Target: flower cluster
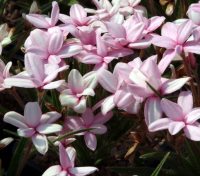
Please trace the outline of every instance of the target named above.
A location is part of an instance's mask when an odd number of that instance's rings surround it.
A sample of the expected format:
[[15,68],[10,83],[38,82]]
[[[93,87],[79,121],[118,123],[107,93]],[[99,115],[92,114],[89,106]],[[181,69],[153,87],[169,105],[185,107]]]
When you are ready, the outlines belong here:
[[[59,100],[64,110],[71,110],[75,115],[67,115],[57,123],[53,123],[61,117],[61,112],[52,111],[42,114],[39,102],[30,102],[25,105],[24,116],[12,111],[5,114],[4,121],[18,127],[18,135],[31,139],[38,152],[45,154],[48,150],[48,134],[54,134],[54,141],[67,132],[83,130],[75,135],[83,135],[87,147],[93,151],[97,148],[97,140],[96,135],[106,134],[107,128],[104,124],[113,116],[112,109],[116,108],[131,114],[137,114],[142,110],[144,114],[144,119],[149,131],[153,132],[161,130],[168,129],[170,134],[174,135],[183,130],[186,137],[195,141],[200,141],[200,128],[198,120],[200,116],[200,109],[197,104],[193,104],[195,90],[194,79],[190,68],[195,65],[195,54],[200,54],[200,3],[190,5],[187,15],[189,19],[181,19],[163,24],[166,18],[162,16],[156,16],[148,18],[146,8],[140,5],[140,0],[101,0],[92,0],[97,9],[85,8],[78,4],[72,5],[68,15],[60,13],[58,3],[53,1],[51,15],[47,16],[39,14],[27,14],[24,18],[34,26],[24,45],[25,51],[24,63],[24,71],[12,76],[9,72],[11,61],[6,66],[1,60],[0,65],[0,90],[13,87],[34,88],[38,91],[50,90],[55,89],[59,94]],[[76,150],[70,146],[70,139],[58,142],[60,159],[60,165],[52,166],[44,172],[44,176],[58,175],[81,176],[90,174],[96,171],[96,167],[74,167]],[[186,74],[180,78],[172,71],[172,78],[168,74],[175,59],[183,62],[186,68]],[[97,100],[93,106],[89,102],[98,92],[101,88],[105,89],[108,96]],[[146,58],[142,57],[142,52],[151,46],[157,50],[157,54]],[[169,100],[170,95],[176,91],[180,91],[177,104]],[[67,79],[63,75],[70,69]],[[161,35],[156,31],[161,27]],[[101,108],[98,114],[93,114]],[[82,65],[88,70],[81,69]],[[161,47],[165,52],[160,52]],[[183,86],[187,91],[182,91]],[[80,70],[76,69],[76,64]]]

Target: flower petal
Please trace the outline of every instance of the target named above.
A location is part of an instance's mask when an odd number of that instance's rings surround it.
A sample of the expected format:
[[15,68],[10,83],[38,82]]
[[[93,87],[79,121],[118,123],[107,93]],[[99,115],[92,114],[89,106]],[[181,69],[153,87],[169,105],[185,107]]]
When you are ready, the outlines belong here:
[[163,85],[162,84],[161,90],[163,94],[169,94],[178,90],[182,87],[183,87],[185,83],[186,83],[191,79],[188,77],[184,78],[182,78],[171,80],[166,81]]
[[55,111],[50,111],[52,112],[48,112],[42,115],[41,117],[40,124],[52,123],[58,120],[61,116],[61,114]]
[[181,107],[177,104],[164,98],[161,101],[161,105],[162,109],[167,116],[168,117],[173,120],[175,121],[182,120],[183,120],[184,115]]
[[184,114],[186,114],[190,112],[192,110],[193,106],[193,99],[192,92],[190,91],[182,91],[179,95],[178,99],[178,103],[181,107]]
[[70,173],[77,176],[84,176],[94,173],[96,171],[98,171],[98,169],[94,167],[75,167],[70,169]]
[[40,125],[39,125],[36,129],[39,133],[44,134],[56,133],[62,130],[62,126],[57,124],[42,124]]
[[[187,114],[185,118],[186,118],[185,121],[186,119],[186,123],[191,124],[192,124],[199,119],[200,119],[200,108],[195,108],[193,109]],[[188,101],[188,105],[189,107],[189,103]]]
[[41,175],[44,176],[52,176],[59,175],[59,174],[62,170],[61,166],[59,165],[55,165],[50,167]]
[[89,132],[87,132],[84,136],[85,142],[88,148],[93,151],[96,149],[97,145],[97,140],[95,135]]
[[114,96],[110,96],[105,99],[104,100],[101,104],[101,111],[103,115],[105,115],[115,107],[114,100]]
[[29,128],[21,129],[21,128],[17,130],[18,135],[24,137],[30,137],[34,135],[35,134],[35,130],[33,128]]
[[57,23],[59,16],[59,7],[57,2],[55,1],[53,1],[52,4],[51,19],[51,26],[53,26]]
[[72,164],[68,154],[66,150],[62,144],[60,142],[59,146],[59,150],[60,162],[63,169],[67,169],[68,167],[72,167]]
[[166,118],[162,118],[160,119],[159,119],[155,121],[148,126],[149,131],[152,132],[163,130],[168,129],[170,121],[170,119]]
[[84,84],[82,75],[80,74],[78,70],[74,69],[72,70],[71,70],[68,76],[68,84],[69,88],[73,91],[71,92],[78,93],[82,93],[82,92],[84,89]]
[[44,135],[37,134],[33,136],[32,139],[33,143],[36,148],[38,152],[44,155],[48,150],[48,143],[47,139],[45,135]]
[[186,137],[194,141],[200,141],[200,128],[196,126],[192,125],[186,125],[186,128],[185,126],[184,130]]
[[8,123],[19,128],[27,128],[29,127],[25,124],[25,120],[24,117],[20,114],[16,112],[12,111],[8,112],[4,115],[4,122]]
[[116,91],[118,84],[117,78],[110,72],[104,69],[102,69],[99,71],[98,80],[99,82],[103,88],[112,93],[114,93]]
[[180,122],[175,121],[171,121],[169,124],[168,129],[171,135],[175,135],[176,134],[182,129],[185,127],[185,123],[180,121]]
[[30,102],[25,105],[24,113],[24,117],[27,124],[32,127],[36,127],[39,124],[42,114],[40,107],[38,103],[39,102]]
[[44,16],[36,14],[28,14],[30,15],[26,15],[26,19],[32,24],[36,27],[39,28],[48,28],[50,26],[48,22],[46,20]]
[[103,134],[107,132],[107,127],[105,125],[99,124],[95,124],[90,127],[95,129],[91,130],[92,133],[97,134]]
[[152,123],[159,119],[161,119],[162,115],[162,111],[160,103],[160,98],[156,97],[152,97],[150,98],[149,98],[146,100],[144,109],[145,121],[148,127],[151,123]]

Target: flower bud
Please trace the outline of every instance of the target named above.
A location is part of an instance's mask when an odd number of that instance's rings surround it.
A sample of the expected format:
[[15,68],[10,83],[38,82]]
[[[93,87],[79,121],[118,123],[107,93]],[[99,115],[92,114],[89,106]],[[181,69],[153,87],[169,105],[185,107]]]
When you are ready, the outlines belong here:
[[200,2],[198,3],[191,4],[187,12],[187,15],[195,24],[200,25]]

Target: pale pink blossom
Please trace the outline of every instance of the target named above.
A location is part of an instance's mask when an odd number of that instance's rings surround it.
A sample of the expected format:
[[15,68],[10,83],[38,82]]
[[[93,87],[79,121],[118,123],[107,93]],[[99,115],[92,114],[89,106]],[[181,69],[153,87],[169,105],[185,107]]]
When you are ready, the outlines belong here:
[[154,122],[149,126],[149,130],[152,131],[156,131],[161,130],[168,129],[170,134],[173,135],[177,134],[179,132],[183,129],[184,132],[187,138],[188,138],[195,141],[200,141],[200,125],[198,121],[197,121],[200,117],[200,108],[193,108],[193,97],[191,92],[189,91],[185,91],[181,92],[178,98],[178,104],[173,102],[166,99],[162,99],[161,104],[161,106],[164,112],[167,117],[159,119]]
[[157,46],[161,47],[166,48],[166,50],[163,55],[161,62],[170,63],[174,59],[176,55],[181,55],[183,52],[188,53],[188,52],[191,53],[200,54],[200,42],[192,38],[192,37],[194,30],[194,25],[191,20],[186,20],[180,24],[169,22],[165,23],[162,28],[161,33],[162,36],[154,35],[153,40],[152,38],[152,43]]
[[165,64],[164,67],[160,63],[157,65],[155,58],[149,57],[151,58],[146,59],[139,68],[133,68],[129,76],[129,79],[134,83],[130,85],[129,86],[133,93],[134,94],[147,100],[145,102],[144,112],[146,124],[148,125],[158,119],[162,117],[162,111],[160,103],[160,98],[164,95],[169,94],[178,90],[191,78],[188,77],[176,79],[168,79],[164,78],[161,76],[167,66]]
[[45,64],[45,61],[40,58],[36,55],[29,53],[26,54],[25,63],[25,71],[22,72],[18,74],[8,78],[4,81],[6,85],[11,86],[29,88],[48,89],[55,89],[61,86],[64,82],[64,80],[61,80],[53,81],[57,76],[59,72],[66,70],[68,67],[69,66],[65,65],[59,68],[49,69],[48,65]]
[[87,74],[83,76],[80,74],[78,70],[74,69],[72,69],[69,74],[68,77],[67,88],[63,90],[61,90],[61,95],[60,93],[59,99],[61,103],[61,105],[70,107],[75,111],[79,113],[83,113],[86,109],[86,104],[87,96],[94,96],[95,94],[94,90],[93,90],[96,85],[96,78],[95,73],[90,72]]
[[154,16],[150,18],[149,19],[145,17],[139,13],[136,13],[133,17],[133,19],[139,23],[141,23],[141,21],[144,25],[144,29],[143,33],[144,35],[149,34],[153,32],[158,28],[161,26],[165,19],[165,17],[161,16]]
[[49,134],[58,132],[62,130],[62,126],[57,124],[53,123],[54,122],[60,118],[61,116],[60,114],[54,111],[53,111],[43,114],[42,113],[38,103],[36,102],[30,102],[26,104],[24,111],[24,116],[16,112],[12,111],[9,112],[4,115],[4,122],[6,122],[19,128],[18,129],[17,131],[18,135],[22,137],[31,138],[32,141],[38,152],[42,153],[40,154],[44,154],[47,152],[48,148],[48,143],[47,139],[46,134]]
[[64,24],[68,24],[68,25],[70,24],[76,27],[84,26],[88,26],[91,22],[93,19],[93,17],[91,16],[87,16],[87,12],[85,10],[82,6],[78,4],[75,4],[71,6],[70,11],[70,16],[63,14],[59,14],[59,18]]
[[71,116],[67,118],[66,123],[67,127],[71,130],[77,130],[95,128],[89,131],[78,134],[79,135],[84,135],[84,139],[86,144],[88,148],[94,151],[95,150],[97,146],[97,142],[96,135],[97,133],[97,135],[106,133],[107,129],[107,127],[103,124],[106,123],[112,116],[112,112],[110,112],[105,115],[104,115],[101,113],[96,114],[98,115],[94,115],[92,109],[88,108],[87,108],[85,112],[82,115],[82,117],[71,117]]
[[52,28],[47,31],[39,30],[41,29],[36,29],[31,32],[29,37],[26,40],[24,45],[25,47],[26,53],[32,53],[36,55],[47,62],[52,69],[54,69],[51,67],[59,68],[59,66],[63,66],[64,64],[64,58],[68,58],[73,56],[79,53],[82,49],[82,47],[78,43],[70,41],[71,42],[65,42],[66,36],[64,36],[63,32],[57,27],[53,27],[55,28]]
[[108,46],[101,35],[101,34],[98,30],[96,33],[96,48],[91,51],[85,50],[81,52],[77,55],[76,56],[79,61],[86,64],[94,64],[96,65],[95,70],[96,70],[103,67],[103,68],[107,68],[108,64],[114,59],[116,59],[119,57],[123,57],[131,54],[134,52],[130,49],[126,48],[114,49]]
[[131,108],[130,106],[132,106],[132,111],[133,109],[135,113],[137,110],[138,106],[136,99],[126,84],[124,84],[123,80],[118,74],[117,76],[117,72],[112,73],[104,69],[101,69],[99,72],[98,77],[98,81],[104,89],[113,94],[111,94],[111,95],[102,100],[101,101],[101,110],[104,115],[108,112],[112,110],[115,106],[119,108],[119,109],[123,109],[127,110]]
[[[148,15],[147,14],[147,11],[145,7],[140,5],[139,5],[141,1],[142,0],[120,0],[120,5],[118,11],[122,14],[127,17],[128,16],[135,14],[140,14],[144,16]],[[118,1],[116,0],[112,0],[113,5],[114,4],[118,3]]]
[[59,146],[59,147],[60,165],[55,165],[48,168],[42,175],[43,176],[62,176],[83,176],[91,174],[98,170],[96,167],[75,167],[75,164],[74,164],[76,156],[76,152],[74,148],[73,147],[69,147],[65,149],[62,145],[61,143]]
[[112,22],[106,22],[108,33],[104,35],[104,38],[107,43],[114,48],[121,48],[126,47],[136,49],[142,49],[146,48],[151,45],[150,40],[149,36],[145,38],[145,23],[144,23],[140,21],[139,23],[137,19],[136,21],[134,16],[132,16],[125,20],[123,24],[119,24]]
[[[92,0],[95,5],[97,9],[98,10],[94,9],[88,9],[87,7],[86,11],[90,13],[95,14],[95,16],[98,18],[96,19],[103,20],[109,20],[115,16],[118,12],[120,5],[120,0],[115,0],[115,3],[113,4],[108,0]],[[119,17],[118,14],[117,17]]]
[[51,16],[49,17],[45,15],[33,14],[29,14],[25,16],[26,20],[27,20],[37,28],[47,29],[55,26],[58,21],[59,13],[59,7],[57,2],[55,1],[52,2],[52,7]]

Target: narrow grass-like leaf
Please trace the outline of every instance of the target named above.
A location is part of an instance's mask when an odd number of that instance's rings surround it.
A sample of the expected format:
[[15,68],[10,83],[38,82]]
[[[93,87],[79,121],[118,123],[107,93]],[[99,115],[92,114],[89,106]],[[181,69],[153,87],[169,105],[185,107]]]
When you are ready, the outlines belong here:
[[163,166],[167,160],[170,154],[170,152],[168,152],[164,157],[160,163],[158,165],[151,175],[152,176],[158,176],[158,175],[160,172]]
[[28,141],[28,139],[24,138],[20,139],[20,140],[14,153],[9,166],[7,176],[15,176],[18,171],[20,165],[23,160],[24,150]]

